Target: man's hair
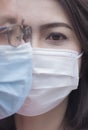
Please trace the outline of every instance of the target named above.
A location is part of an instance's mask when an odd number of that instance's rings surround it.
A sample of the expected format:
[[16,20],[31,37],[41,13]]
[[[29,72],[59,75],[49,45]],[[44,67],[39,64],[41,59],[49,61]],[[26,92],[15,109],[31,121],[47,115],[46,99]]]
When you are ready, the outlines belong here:
[[63,7],[65,11],[68,15],[70,21],[73,27],[75,33],[80,43],[80,45],[82,48],[83,53],[81,67],[80,77],[78,89],[71,92],[71,94],[69,96],[68,105],[65,117],[68,123],[68,127],[69,126],[75,130],[84,130],[84,129],[88,130],[88,0],[58,0],[58,1]]

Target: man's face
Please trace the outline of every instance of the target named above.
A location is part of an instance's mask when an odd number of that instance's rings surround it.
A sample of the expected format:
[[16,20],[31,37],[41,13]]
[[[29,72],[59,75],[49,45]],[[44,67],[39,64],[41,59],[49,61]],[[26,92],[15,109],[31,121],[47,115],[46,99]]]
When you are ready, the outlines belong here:
[[17,9],[16,0],[0,0],[0,26],[4,26],[8,24],[12,24],[16,23],[17,17]]
[[10,32],[4,30],[7,30],[2,28],[4,27],[7,28],[7,27],[12,25],[18,23],[17,9],[16,0],[0,0],[0,45],[3,44],[8,44],[8,34],[11,38],[13,35],[11,34],[12,30],[8,31]]

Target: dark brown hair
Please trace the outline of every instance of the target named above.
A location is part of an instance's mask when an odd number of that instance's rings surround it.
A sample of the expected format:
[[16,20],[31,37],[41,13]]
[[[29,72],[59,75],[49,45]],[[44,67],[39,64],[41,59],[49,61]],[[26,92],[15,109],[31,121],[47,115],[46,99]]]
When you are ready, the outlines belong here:
[[82,49],[83,52],[82,61],[80,76],[80,79],[78,89],[71,92],[71,95],[70,93],[69,98],[68,105],[65,117],[67,121],[68,125],[71,129],[78,130],[88,130],[88,0],[58,0],[58,1],[67,13],[69,17],[69,19],[74,29],[74,31],[77,37],[80,42]]

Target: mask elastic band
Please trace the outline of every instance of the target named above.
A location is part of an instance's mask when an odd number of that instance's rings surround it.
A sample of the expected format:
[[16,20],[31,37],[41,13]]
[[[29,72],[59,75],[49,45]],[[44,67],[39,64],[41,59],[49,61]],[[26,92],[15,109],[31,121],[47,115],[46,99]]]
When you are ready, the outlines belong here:
[[78,58],[82,57],[83,53],[82,51],[81,55],[80,53],[77,58]]

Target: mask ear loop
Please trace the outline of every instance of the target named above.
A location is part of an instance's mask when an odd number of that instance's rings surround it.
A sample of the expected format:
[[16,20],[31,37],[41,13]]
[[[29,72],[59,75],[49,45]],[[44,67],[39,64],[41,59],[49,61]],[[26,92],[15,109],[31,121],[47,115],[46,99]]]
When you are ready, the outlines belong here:
[[77,59],[81,58],[84,52],[80,52],[82,53],[78,55]]
[[[84,52],[81,52],[78,56],[77,59],[81,58],[83,56]],[[79,71],[79,79],[81,78],[81,72]],[[80,69],[79,69],[80,70]]]

